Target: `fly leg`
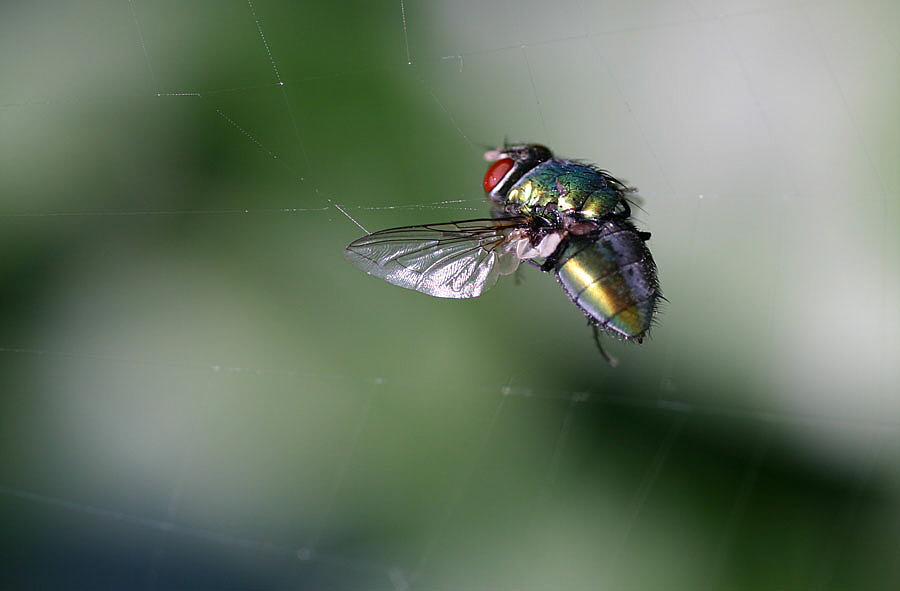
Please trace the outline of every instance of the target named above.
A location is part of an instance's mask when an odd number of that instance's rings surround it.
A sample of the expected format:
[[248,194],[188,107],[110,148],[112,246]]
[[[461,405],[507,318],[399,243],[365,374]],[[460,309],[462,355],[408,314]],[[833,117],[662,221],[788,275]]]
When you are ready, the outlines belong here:
[[600,332],[598,326],[594,323],[590,323],[593,331],[594,339],[599,351],[603,357],[611,367],[615,367],[619,361],[617,359],[608,355],[605,351],[602,345],[600,338]]
[[549,272],[555,268],[558,257],[551,255],[545,259],[545,261],[543,264],[537,265],[543,272]]

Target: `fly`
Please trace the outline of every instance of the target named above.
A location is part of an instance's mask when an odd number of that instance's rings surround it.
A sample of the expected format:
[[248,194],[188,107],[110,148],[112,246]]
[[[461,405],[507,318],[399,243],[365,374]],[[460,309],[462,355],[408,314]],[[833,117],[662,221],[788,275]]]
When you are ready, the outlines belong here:
[[652,325],[661,296],[655,264],[646,243],[651,234],[637,230],[630,220],[629,192],[634,191],[604,171],[584,163],[556,158],[549,149],[536,143],[502,147],[484,154],[490,163],[482,184],[492,206],[491,218],[393,228],[376,232],[351,242],[344,251],[345,258],[366,272],[401,287],[444,298],[473,298],[492,287],[500,276],[513,273],[522,261],[554,274],[570,299],[587,317],[600,352],[611,366],[616,362],[604,351],[599,337],[602,332],[626,341],[642,342]]

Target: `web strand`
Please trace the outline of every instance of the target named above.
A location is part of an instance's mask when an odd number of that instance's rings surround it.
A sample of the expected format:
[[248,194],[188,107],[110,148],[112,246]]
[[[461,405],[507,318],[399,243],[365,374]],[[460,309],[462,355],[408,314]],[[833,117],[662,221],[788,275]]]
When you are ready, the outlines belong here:
[[277,66],[268,43],[262,29],[260,22],[253,5],[252,0],[247,0],[252,17],[256,25],[257,31],[264,46],[270,63],[274,72],[278,85],[283,87],[283,83]]
[[409,46],[407,26],[406,11],[405,7],[404,0],[400,0],[401,17],[403,34],[406,53],[407,65],[411,65],[412,63]]
[[159,87],[155,73],[153,69],[147,48],[134,4],[134,0],[129,0],[129,4],[136,31],[142,51],[147,69],[153,86],[154,91],[159,91]]

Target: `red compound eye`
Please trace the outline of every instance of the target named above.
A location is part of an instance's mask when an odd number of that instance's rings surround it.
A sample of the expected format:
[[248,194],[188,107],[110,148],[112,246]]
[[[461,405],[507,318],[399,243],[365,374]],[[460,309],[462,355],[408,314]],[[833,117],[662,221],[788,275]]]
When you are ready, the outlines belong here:
[[494,162],[488,169],[483,181],[483,186],[486,193],[490,193],[499,183],[514,165],[514,160],[507,158]]

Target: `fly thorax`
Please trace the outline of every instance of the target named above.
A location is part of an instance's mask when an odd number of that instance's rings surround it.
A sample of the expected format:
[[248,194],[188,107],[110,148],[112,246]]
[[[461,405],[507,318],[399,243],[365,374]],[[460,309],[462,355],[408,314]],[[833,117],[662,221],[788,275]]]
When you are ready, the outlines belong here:
[[598,219],[608,215],[612,213],[616,210],[623,198],[619,192],[604,189],[595,191],[588,195],[580,211],[584,217]]
[[507,195],[507,201],[520,204],[523,209],[531,210],[540,196],[540,192],[535,190],[535,185],[531,181],[527,181],[517,187],[513,188]]

